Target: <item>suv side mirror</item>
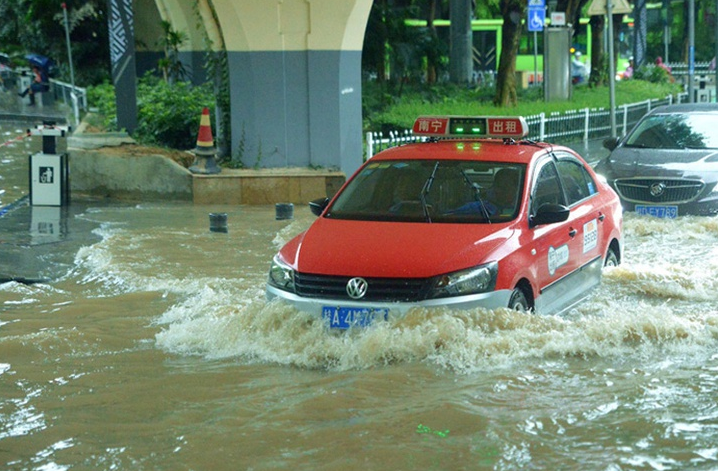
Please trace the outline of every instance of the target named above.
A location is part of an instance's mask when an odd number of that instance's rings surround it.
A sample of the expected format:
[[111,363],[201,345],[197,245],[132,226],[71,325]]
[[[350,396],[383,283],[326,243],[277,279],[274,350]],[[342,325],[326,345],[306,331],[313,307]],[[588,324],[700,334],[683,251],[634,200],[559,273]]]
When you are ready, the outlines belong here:
[[531,216],[530,221],[530,227],[534,227],[539,225],[548,224],[566,221],[569,217],[570,211],[566,206],[558,204],[546,203],[539,207],[535,215]]
[[323,198],[316,199],[309,202],[309,206],[312,213],[317,216],[320,216],[327,207],[330,200],[327,196]]
[[605,139],[603,142],[603,147],[609,150],[610,151],[612,151],[617,147],[619,142],[620,142],[620,138],[616,137],[612,137]]

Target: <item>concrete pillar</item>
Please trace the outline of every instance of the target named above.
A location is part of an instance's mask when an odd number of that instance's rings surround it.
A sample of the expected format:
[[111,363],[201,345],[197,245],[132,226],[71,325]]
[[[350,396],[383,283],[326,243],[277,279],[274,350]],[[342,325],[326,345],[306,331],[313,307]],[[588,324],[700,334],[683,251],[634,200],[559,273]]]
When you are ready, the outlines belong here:
[[262,167],[307,166],[337,167],[348,173],[352,172],[362,163],[361,102],[361,54],[364,30],[371,6],[371,0],[276,0],[257,2],[222,1],[215,4],[228,53],[231,93],[233,149],[237,149],[242,139],[245,152],[242,158],[245,165]]
[[108,22],[113,82],[116,90],[117,118],[118,129],[124,129],[131,133],[137,127],[137,113],[136,90],[134,19],[132,5],[132,0],[108,0]]
[[[373,0],[201,0],[199,6],[202,21],[209,35],[219,34],[226,49],[230,79],[231,123],[232,142],[230,152],[234,158],[243,148],[242,162],[249,167],[316,166],[339,169],[350,174],[362,164],[361,59],[365,27]],[[193,38],[200,35],[191,31],[198,19],[196,11],[189,12],[186,0],[155,0],[157,17],[170,21],[178,31],[184,23]],[[210,5],[219,24],[208,24],[211,15],[202,14],[204,4]],[[193,39],[188,54],[203,53],[206,49]],[[134,0],[139,4],[152,0]]]

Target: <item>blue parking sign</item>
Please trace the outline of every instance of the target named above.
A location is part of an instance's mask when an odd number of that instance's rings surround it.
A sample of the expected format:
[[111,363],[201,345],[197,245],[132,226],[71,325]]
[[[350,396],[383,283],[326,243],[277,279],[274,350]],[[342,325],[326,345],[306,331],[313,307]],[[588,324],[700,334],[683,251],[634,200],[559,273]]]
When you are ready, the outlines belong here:
[[536,6],[530,5],[528,9],[528,31],[531,32],[543,31],[544,26],[545,22],[545,6]]

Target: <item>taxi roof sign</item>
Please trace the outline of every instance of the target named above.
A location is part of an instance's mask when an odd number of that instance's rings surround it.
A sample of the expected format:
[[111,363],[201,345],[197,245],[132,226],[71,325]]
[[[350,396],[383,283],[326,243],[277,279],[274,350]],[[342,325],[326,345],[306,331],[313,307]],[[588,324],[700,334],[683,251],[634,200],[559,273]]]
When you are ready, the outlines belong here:
[[485,116],[481,117],[457,116],[420,116],[415,121],[412,131],[415,135],[431,137],[448,138],[470,137],[477,138],[496,138],[513,139],[525,137],[529,129],[526,120],[522,117]]

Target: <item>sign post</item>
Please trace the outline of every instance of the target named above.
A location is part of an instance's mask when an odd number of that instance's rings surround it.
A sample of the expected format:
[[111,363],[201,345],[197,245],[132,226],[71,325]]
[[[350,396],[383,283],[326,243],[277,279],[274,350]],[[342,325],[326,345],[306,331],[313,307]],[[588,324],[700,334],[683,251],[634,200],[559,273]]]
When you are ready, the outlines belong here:
[[528,0],[528,31],[533,32],[534,52],[534,78],[533,82],[534,86],[538,83],[538,64],[537,33],[543,31],[545,20],[545,0]]

